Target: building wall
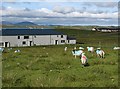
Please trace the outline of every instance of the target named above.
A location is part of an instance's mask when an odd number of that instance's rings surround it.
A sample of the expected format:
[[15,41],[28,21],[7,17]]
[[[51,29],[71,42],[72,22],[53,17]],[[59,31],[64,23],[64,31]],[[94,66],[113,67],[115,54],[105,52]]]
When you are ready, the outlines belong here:
[[2,36],[3,47],[5,47],[5,42],[8,42],[8,46],[17,46],[17,36]]
[[76,44],[76,40],[67,40],[67,44]]
[[[3,47],[7,46],[6,45],[6,43],[8,48],[9,46],[12,47],[17,47],[18,45],[18,47],[22,46],[26,46],[41,45],[49,45],[62,44],[66,44],[67,42],[66,38],[67,40],[67,35],[63,35],[61,38],[61,35],[38,35],[34,36],[29,36],[29,39],[24,39],[24,36],[20,36],[20,39],[18,39],[18,36],[4,36],[0,36],[0,39],[2,37],[2,41],[0,41],[0,43],[3,43]],[[0,46],[1,48],[1,44]]]
[[[58,44],[66,44],[67,40],[67,35],[51,35],[51,43],[52,45],[55,44],[55,40],[58,40]],[[60,42],[64,40],[66,42]],[[61,38],[61,36],[62,36],[62,37]]]

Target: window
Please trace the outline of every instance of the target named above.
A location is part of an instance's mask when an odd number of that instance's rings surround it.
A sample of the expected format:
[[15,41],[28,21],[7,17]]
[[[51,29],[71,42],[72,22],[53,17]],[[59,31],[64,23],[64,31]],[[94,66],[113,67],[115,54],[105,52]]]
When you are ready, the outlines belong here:
[[20,39],[20,36],[18,36],[18,39]]
[[69,44],[69,39],[68,42]]
[[2,42],[1,41],[0,46],[3,46],[5,44]]
[[26,41],[23,41],[22,44],[26,44]]
[[56,36],[59,37],[59,35]]
[[24,36],[24,39],[29,39],[29,36]]
[[63,38],[63,35],[61,35],[61,38]]
[[65,43],[65,40],[61,40],[61,43]]

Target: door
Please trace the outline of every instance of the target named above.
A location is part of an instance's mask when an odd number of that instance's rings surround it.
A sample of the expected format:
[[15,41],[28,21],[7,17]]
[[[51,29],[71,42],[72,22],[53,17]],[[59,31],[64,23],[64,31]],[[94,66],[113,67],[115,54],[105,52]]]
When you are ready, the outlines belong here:
[[5,42],[5,47],[10,47],[10,43],[9,42]]
[[32,43],[34,42],[30,41],[30,46],[34,45]]
[[55,40],[55,45],[57,45],[58,44],[58,40]]

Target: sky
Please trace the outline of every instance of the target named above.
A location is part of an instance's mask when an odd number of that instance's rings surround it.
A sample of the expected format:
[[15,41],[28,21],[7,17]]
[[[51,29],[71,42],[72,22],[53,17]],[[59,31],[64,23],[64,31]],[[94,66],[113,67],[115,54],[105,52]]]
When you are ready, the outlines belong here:
[[26,21],[33,22],[37,24],[51,25],[101,25],[114,26],[118,25],[118,0],[97,0],[97,2],[94,0],[53,0],[55,1],[47,0],[34,0],[34,2],[29,0],[10,0],[6,0],[0,4],[0,16],[2,17],[2,21],[6,21],[10,22],[15,23]]

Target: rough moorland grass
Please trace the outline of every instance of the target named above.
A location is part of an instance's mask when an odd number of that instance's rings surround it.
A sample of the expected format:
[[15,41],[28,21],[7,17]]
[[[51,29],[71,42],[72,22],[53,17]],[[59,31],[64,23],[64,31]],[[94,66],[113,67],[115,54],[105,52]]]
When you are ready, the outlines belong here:
[[39,47],[23,48],[19,48],[21,50],[21,53],[14,53],[13,50],[18,49],[18,48],[12,48],[14,49],[10,52],[6,53],[3,54],[3,87],[11,87],[15,86],[28,87],[63,87],[61,86],[68,87],[103,87],[118,86],[118,72],[117,51],[111,50],[107,49],[109,48],[104,48],[108,53],[106,54],[106,58],[104,59],[97,58],[96,55],[92,56],[90,53],[85,50],[86,55],[88,58],[90,66],[88,67],[83,68],[81,67],[81,63],[79,57],[75,59],[72,55],[71,52],[73,46],[69,47],[66,53],[64,53],[64,46],[50,46],[45,48],[43,47]]
[[[75,34],[75,31],[76,33],[76,37],[78,37],[79,42],[84,42],[84,44],[70,45],[47,46],[30,47],[16,48],[11,49],[13,50],[8,51],[6,47],[6,51],[3,55],[2,61],[3,65],[3,78],[2,76],[3,87],[118,87],[118,51],[116,50],[112,50],[113,46],[117,46],[117,33],[104,33],[94,32],[95,33],[93,36],[93,32],[91,32],[77,31],[68,30],[64,30],[70,34]],[[86,48],[87,46],[102,47],[106,53],[105,58],[103,59],[97,58],[95,52],[93,56],[85,49],[84,52],[85,52],[89,62],[90,66],[82,68],[81,65],[80,59],[78,56],[76,59],[72,56],[71,52],[74,46],[78,46],[76,47],[82,46]],[[15,50],[20,48],[21,52],[19,53],[14,53],[14,49]],[[64,49],[65,46],[69,47],[68,48],[67,52],[65,54]],[[99,39],[103,42],[104,40],[104,43],[99,44]],[[94,43],[88,43],[91,39]],[[84,36],[87,32],[88,37],[84,38],[86,37]],[[103,40],[103,35],[106,36]],[[111,38],[113,39],[111,41],[110,37]]]

